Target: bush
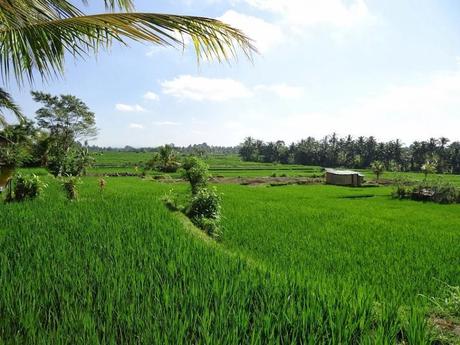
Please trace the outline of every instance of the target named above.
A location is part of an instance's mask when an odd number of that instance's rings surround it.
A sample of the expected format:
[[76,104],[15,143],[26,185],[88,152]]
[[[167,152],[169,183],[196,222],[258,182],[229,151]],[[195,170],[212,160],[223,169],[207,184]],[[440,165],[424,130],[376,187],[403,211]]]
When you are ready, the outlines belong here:
[[412,188],[409,182],[409,181],[403,178],[398,178],[396,181],[396,187],[392,194],[393,199],[394,198],[401,199],[409,198],[411,197],[413,186]]
[[208,166],[205,162],[200,159],[196,157],[189,157],[184,161],[183,165],[182,176],[190,183],[193,195],[197,194],[199,190],[206,187],[208,181],[209,175]]
[[456,188],[451,184],[445,183],[447,184],[440,184],[436,186],[435,186],[434,190],[433,201],[437,203],[444,204],[449,204],[456,203],[458,198],[458,192]]
[[439,182],[435,183],[425,181],[414,186],[409,186],[403,183],[398,183],[396,188],[392,195],[395,198],[403,199],[408,198],[418,201],[431,201],[442,204],[450,204],[460,202],[460,194],[456,187],[452,184]]
[[219,226],[219,221],[215,219],[211,219],[203,217],[198,217],[200,218],[196,218],[192,219],[193,223],[207,234],[215,239],[217,239],[221,236],[221,232]]
[[187,215],[195,225],[199,227],[213,237],[217,237],[219,224],[221,215],[221,204],[220,206],[221,199],[215,188],[212,189],[202,188],[193,196],[187,211]]
[[86,174],[86,170],[94,163],[94,159],[91,154],[87,148],[83,147],[84,148],[73,148],[66,152],[60,152],[54,155],[50,155],[47,167],[50,172],[55,176],[81,176]]
[[187,215],[191,218],[199,217],[203,217],[213,219],[218,219],[220,216],[220,209],[221,211],[220,202],[221,200],[215,188],[210,189],[206,188],[201,189],[192,197],[190,205],[187,211]]
[[66,194],[66,197],[70,200],[77,200],[79,195],[78,192],[78,185],[82,182],[79,178],[72,176],[64,178],[63,177],[62,184],[63,188]]
[[399,183],[396,187],[396,188],[392,195],[394,197],[392,198],[404,199],[410,197],[412,191],[410,187],[400,184]]
[[38,197],[46,186],[40,179],[39,177],[33,174],[29,176],[20,174],[17,174],[13,180],[13,192],[9,201],[23,201],[27,199],[33,199]]
[[19,145],[10,143],[6,144],[8,145],[0,146],[0,161],[4,166],[11,167],[16,167],[20,166],[24,159],[24,157],[23,153],[20,149]]

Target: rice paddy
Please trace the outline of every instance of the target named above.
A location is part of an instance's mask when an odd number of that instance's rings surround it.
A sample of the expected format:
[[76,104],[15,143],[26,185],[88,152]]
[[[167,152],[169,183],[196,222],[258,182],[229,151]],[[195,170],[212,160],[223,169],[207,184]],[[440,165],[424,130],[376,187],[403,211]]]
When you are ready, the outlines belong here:
[[[271,344],[431,344],[437,339],[428,320],[433,307],[430,297],[442,297],[444,284],[460,286],[460,205],[442,205],[394,200],[389,197],[391,187],[353,188],[318,185],[272,187],[220,184],[216,187],[223,196],[223,235],[219,242],[207,238],[184,217],[167,209],[160,200],[171,188],[182,194],[188,187],[181,183],[172,185],[138,177],[107,178],[107,188],[99,192],[96,176],[83,178],[79,202],[67,202],[56,180],[43,176],[49,185],[41,199],[23,203],[0,204],[0,343],[15,344]],[[245,173],[264,172],[271,170],[246,168]],[[307,172],[316,168],[303,167]]]

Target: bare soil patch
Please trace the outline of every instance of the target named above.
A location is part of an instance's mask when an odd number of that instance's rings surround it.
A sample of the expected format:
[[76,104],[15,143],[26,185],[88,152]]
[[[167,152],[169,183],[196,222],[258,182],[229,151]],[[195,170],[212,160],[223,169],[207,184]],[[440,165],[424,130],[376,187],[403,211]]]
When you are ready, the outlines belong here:
[[431,315],[433,316],[430,316],[429,321],[435,328],[437,330],[442,334],[448,335],[451,337],[453,337],[460,342],[460,322],[455,321],[450,319],[443,318],[439,316],[435,315]]
[[298,185],[317,184],[321,184],[325,182],[323,178],[293,177],[259,177],[255,178],[235,177],[215,177],[210,180],[213,183],[217,183],[238,184],[252,186],[262,185],[277,186],[281,186],[297,184]]

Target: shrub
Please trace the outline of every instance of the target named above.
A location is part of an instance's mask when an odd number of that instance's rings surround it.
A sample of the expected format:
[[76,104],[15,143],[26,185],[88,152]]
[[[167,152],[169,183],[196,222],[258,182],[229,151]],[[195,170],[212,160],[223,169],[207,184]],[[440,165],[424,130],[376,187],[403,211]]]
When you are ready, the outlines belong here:
[[63,178],[62,181],[62,185],[68,199],[71,200],[77,200],[79,195],[78,192],[78,186],[81,182],[82,181],[78,178],[74,176],[68,176],[70,177]]
[[220,238],[221,234],[221,231],[219,225],[219,221],[215,219],[211,219],[203,217],[193,218],[192,220],[195,225],[196,226],[202,230],[208,235],[216,239]]
[[16,167],[20,166],[24,159],[24,156],[21,151],[19,145],[10,143],[4,146],[0,146],[0,161],[4,166],[11,167]]
[[13,193],[8,201],[23,201],[27,199],[33,199],[38,197],[46,186],[40,179],[39,177],[33,174],[29,176],[18,173],[13,180]]
[[410,198],[412,193],[412,188],[409,181],[408,180],[404,178],[398,177],[396,180],[396,187],[392,194],[393,199],[394,198],[401,199]]
[[209,177],[208,165],[200,159],[192,156],[186,159],[183,164],[182,176],[190,183],[193,195],[197,194],[199,190],[206,187]]
[[444,184],[440,184],[435,186],[434,190],[433,201],[437,203],[444,204],[450,204],[455,203],[457,202],[458,194],[457,189],[451,184],[446,183]]
[[50,172],[55,176],[78,176],[85,175],[87,168],[91,167],[94,161],[94,159],[91,154],[87,148],[83,147],[84,148],[73,148],[66,152],[60,152],[53,155],[50,155],[47,167]]
[[211,236],[216,237],[218,236],[221,213],[221,204],[220,206],[221,199],[215,188],[211,189],[201,188],[192,198],[186,213],[195,225],[199,227]]
[[221,211],[220,203],[221,199],[217,192],[215,188],[210,189],[206,188],[202,188],[193,196],[191,200],[190,205],[187,211],[187,215],[191,218],[199,217],[203,217],[213,219],[218,219],[220,216],[220,209]]
[[395,191],[392,193],[393,197],[401,199],[408,198],[418,201],[431,201],[442,204],[452,204],[460,201],[460,194],[456,187],[452,184],[439,182],[435,183],[425,181],[414,186],[409,186],[406,184],[399,182],[396,187]]
[[402,184],[398,184],[396,187],[396,188],[392,194],[393,198],[402,199],[409,198],[412,192],[411,188]]

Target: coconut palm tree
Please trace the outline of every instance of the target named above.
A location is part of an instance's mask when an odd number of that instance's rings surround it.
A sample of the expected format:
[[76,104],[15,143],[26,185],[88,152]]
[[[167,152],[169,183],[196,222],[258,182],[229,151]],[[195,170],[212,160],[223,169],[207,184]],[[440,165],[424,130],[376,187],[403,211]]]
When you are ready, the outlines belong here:
[[236,56],[239,48],[250,58],[255,49],[250,39],[242,32],[217,20],[211,18],[155,13],[142,13],[134,12],[133,0],[104,0],[106,13],[86,15],[68,0],[0,0],[0,65],[2,77],[7,80],[12,76],[21,84],[26,80],[32,83],[35,71],[45,80],[63,73],[65,52],[77,58],[97,53],[100,48],[105,48],[115,41],[126,45],[128,40],[145,41],[164,46],[183,45],[182,35],[190,36],[198,59],[208,59],[227,60],[232,56]]
[[424,180],[426,181],[429,174],[433,174],[436,172],[437,166],[438,165],[436,160],[428,160],[422,165],[421,170],[424,174]]
[[373,161],[370,167],[373,172],[376,176],[376,180],[379,181],[380,177],[383,173],[385,170],[385,166],[383,162],[379,161]]
[[14,114],[19,121],[23,121],[24,120],[24,116],[20,108],[14,101],[10,94],[7,92],[2,88],[0,88],[0,125],[1,127],[5,127],[7,126],[6,115],[5,110],[9,111]]

